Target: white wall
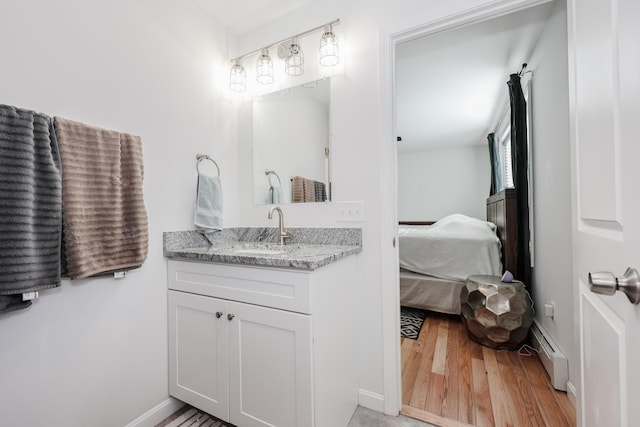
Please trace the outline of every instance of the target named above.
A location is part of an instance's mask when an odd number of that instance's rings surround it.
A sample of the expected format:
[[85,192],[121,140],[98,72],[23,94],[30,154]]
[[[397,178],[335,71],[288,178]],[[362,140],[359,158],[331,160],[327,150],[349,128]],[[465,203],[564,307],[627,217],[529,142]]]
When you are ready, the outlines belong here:
[[9,427],[36,426],[82,426],[109,427],[125,425],[168,398],[167,347],[166,263],[162,253],[162,231],[192,228],[196,152],[211,153],[221,166],[226,205],[225,220],[231,225],[237,216],[237,161],[235,117],[222,88],[228,75],[225,30],[187,3],[167,0],[117,0],[98,2],[79,0],[39,1],[29,0],[0,4],[0,32],[2,59],[0,71],[0,102],[77,120],[96,126],[137,134],[142,137],[145,166],[144,194],[149,220],[150,243],[147,261],[124,280],[102,278],[63,282],[61,287],[43,292],[31,308],[0,316],[0,367],[0,424]]
[[[536,317],[572,362],[576,353],[574,346],[572,280],[571,219],[569,205],[571,199],[570,184],[571,180],[570,169],[567,43],[566,1],[557,0],[546,28],[528,64],[533,71],[532,90],[532,138],[533,178],[535,265],[533,272]],[[544,304],[554,301],[556,305],[556,313],[553,320],[544,316]],[[576,378],[577,372],[572,370],[569,377]],[[570,362],[570,368],[578,367]]]
[[398,152],[398,219],[402,221],[426,221],[437,220],[454,213],[459,213],[481,219],[486,219],[486,199],[489,194],[491,175],[488,147],[485,145],[449,148],[443,148],[420,152]]

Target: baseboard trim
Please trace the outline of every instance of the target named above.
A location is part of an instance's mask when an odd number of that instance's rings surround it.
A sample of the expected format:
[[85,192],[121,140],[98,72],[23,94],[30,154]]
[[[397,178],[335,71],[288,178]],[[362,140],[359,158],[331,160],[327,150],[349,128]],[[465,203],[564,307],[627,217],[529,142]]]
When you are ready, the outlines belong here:
[[571,381],[567,381],[567,394],[570,400],[574,407],[576,407],[577,393],[577,391],[575,387]]
[[153,427],[184,406],[184,402],[178,400],[170,397],[144,413],[137,418],[126,425],[125,427]]
[[383,395],[366,390],[362,389],[359,389],[359,393],[358,400],[359,405],[372,410],[383,413],[384,411],[384,397]]
[[567,357],[561,351],[550,335],[535,318],[530,330],[531,342],[533,347],[538,351],[538,355],[545,369],[549,376],[552,386],[557,390],[566,391],[567,383],[569,378],[568,367],[569,366]]

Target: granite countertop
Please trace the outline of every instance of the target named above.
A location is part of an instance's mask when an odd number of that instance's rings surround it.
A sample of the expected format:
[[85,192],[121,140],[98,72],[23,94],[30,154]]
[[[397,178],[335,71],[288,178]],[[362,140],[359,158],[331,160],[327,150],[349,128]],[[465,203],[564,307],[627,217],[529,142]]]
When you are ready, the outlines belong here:
[[314,270],[348,256],[361,252],[361,228],[287,228],[292,236],[284,246],[278,245],[277,228],[249,227],[224,229],[218,232],[205,232],[198,230],[171,232],[164,232],[164,256],[171,259],[181,260],[297,269],[302,270]]

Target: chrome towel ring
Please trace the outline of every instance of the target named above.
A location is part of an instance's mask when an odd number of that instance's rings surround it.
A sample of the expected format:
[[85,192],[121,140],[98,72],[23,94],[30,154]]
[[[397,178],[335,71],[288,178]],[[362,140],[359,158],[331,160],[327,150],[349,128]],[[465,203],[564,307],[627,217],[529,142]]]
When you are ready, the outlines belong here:
[[200,173],[199,168],[200,163],[204,160],[210,160],[216,167],[218,174],[217,176],[220,177],[220,169],[218,165],[213,158],[207,155],[203,154],[197,154],[196,157],[197,161],[196,168],[198,173]]
[[277,173],[275,171],[271,170],[265,170],[265,175],[267,176],[269,183],[271,187],[275,187],[274,186],[272,182],[270,177],[275,176],[278,182],[278,186],[281,186],[281,182],[279,177]]

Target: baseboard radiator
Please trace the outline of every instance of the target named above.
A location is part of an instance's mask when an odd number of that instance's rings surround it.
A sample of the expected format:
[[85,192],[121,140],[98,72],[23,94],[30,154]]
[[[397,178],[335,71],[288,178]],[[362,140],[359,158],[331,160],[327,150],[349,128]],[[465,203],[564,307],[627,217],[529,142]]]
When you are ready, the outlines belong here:
[[565,391],[567,390],[568,374],[568,360],[548,334],[535,319],[530,329],[530,334],[532,345],[535,349],[539,351],[539,356],[542,363],[549,375],[554,389]]

